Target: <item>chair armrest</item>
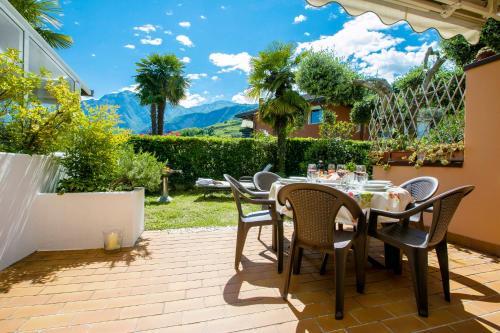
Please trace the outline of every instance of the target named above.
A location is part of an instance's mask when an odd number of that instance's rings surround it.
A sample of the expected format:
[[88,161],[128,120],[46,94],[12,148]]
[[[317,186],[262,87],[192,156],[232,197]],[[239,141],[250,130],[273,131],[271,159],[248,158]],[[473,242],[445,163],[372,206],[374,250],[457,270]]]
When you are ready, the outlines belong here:
[[240,196],[241,200],[247,203],[252,204],[261,205],[276,206],[276,204],[275,200],[266,199],[258,198],[249,198],[244,196]]
[[418,205],[399,213],[375,209],[374,208],[370,209],[370,214],[368,226],[369,234],[376,234],[377,225],[379,216],[391,218],[400,221],[406,221],[412,216],[427,210],[428,208],[433,206],[433,201],[428,201],[424,203],[419,205]]
[[247,182],[253,182],[253,177],[251,176],[243,176],[239,178],[239,181],[242,182],[242,181]]

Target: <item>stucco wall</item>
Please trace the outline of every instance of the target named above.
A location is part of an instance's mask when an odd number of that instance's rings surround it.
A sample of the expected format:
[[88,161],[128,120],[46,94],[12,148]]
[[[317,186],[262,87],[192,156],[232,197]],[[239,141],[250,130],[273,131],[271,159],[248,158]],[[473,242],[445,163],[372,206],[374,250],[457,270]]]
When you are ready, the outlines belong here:
[[[290,134],[290,137],[317,138],[319,138],[319,124],[306,124],[300,129]],[[350,113],[351,109],[347,107],[343,106],[328,106],[329,109],[335,112],[337,116],[337,120],[342,121],[350,121]],[[273,132],[272,128],[260,121],[254,116],[254,130],[260,131],[265,130],[270,133],[274,133]],[[360,134],[359,128],[358,131],[353,134],[352,138],[357,140],[362,139]],[[368,132],[365,128],[364,135],[364,139],[367,140],[368,138]]]
[[500,201],[500,99],[499,95],[500,81],[500,59],[466,70],[466,104],[465,147],[465,158],[463,168],[424,167],[418,170],[412,167],[391,167],[387,172],[377,166],[374,171],[374,177],[381,179],[390,179],[397,184],[414,177],[425,175],[437,177],[440,183],[439,193],[459,185],[471,184],[476,186],[475,191],[465,198],[455,216],[449,230],[456,242],[500,255],[500,216],[497,211]]
[[37,193],[44,191],[50,192],[55,186],[57,182],[58,168],[56,163],[50,158],[46,156],[0,153],[0,270],[19,260],[37,250],[37,228],[31,221],[31,212]]

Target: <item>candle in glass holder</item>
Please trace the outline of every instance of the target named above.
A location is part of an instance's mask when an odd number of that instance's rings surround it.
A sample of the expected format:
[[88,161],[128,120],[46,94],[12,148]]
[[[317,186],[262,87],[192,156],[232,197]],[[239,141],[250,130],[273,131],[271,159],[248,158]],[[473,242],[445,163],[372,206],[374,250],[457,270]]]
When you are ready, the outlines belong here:
[[111,251],[120,249],[121,245],[120,234],[116,231],[112,231],[105,234],[105,250]]

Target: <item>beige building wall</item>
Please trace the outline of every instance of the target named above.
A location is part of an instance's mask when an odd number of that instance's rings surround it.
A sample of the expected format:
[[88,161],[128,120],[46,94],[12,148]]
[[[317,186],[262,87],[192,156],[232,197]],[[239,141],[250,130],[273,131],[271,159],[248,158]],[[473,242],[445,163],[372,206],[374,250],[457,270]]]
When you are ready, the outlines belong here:
[[450,240],[477,249],[500,255],[500,104],[500,61],[498,57],[492,61],[472,66],[466,70],[466,104],[465,147],[465,157],[463,167],[458,168],[448,167],[423,167],[418,170],[409,166],[393,166],[386,172],[380,167],[376,167],[374,171],[374,179],[389,179],[398,184],[408,179],[424,175],[433,176],[439,179],[440,185],[439,192],[443,192],[449,189],[462,185],[471,184],[476,186],[475,190],[467,197],[463,201],[450,226]]

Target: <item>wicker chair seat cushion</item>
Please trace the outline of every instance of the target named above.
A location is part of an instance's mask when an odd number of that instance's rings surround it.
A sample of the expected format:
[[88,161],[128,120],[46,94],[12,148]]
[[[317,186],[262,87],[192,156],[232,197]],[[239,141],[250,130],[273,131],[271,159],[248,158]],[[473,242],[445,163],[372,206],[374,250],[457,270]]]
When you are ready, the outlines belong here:
[[420,230],[399,224],[393,224],[382,228],[378,230],[379,239],[385,242],[395,244],[399,244],[401,243],[409,245],[413,247],[419,247],[426,248],[427,242],[428,233]]
[[249,213],[245,215],[241,218],[242,222],[247,223],[265,222],[268,221],[270,222],[273,221],[272,217],[269,211],[270,210],[260,210],[262,211],[257,211]]

